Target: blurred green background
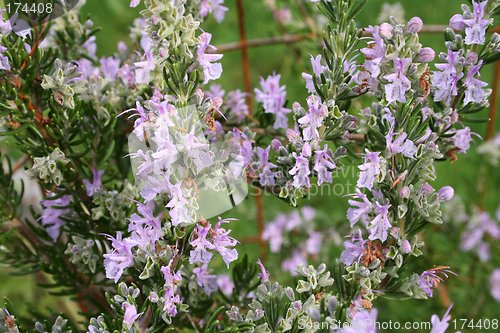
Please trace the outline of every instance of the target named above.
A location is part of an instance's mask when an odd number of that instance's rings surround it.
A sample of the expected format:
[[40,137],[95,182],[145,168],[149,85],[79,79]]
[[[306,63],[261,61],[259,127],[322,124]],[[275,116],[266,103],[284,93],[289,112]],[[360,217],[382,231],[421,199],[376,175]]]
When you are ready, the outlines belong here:
[[[447,282],[450,298],[455,303],[454,316],[460,318],[500,318],[500,305],[493,300],[488,292],[487,277],[494,267],[500,267],[498,251],[492,250],[493,260],[486,265],[480,264],[474,256],[459,253],[459,235],[450,234],[446,226],[429,229],[425,236],[428,255],[422,265],[422,270],[436,265],[447,264],[462,275]],[[301,73],[309,69],[308,53],[317,54],[319,49],[317,44],[309,41],[303,43],[298,47],[279,45],[254,48],[249,51],[253,86],[258,86],[259,76],[266,76],[275,71],[282,74],[282,82],[286,84],[290,101],[304,102],[307,95]],[[83,10],[103,29],[98,36],[99,53],[103,55],[112,54],[120,40],[127,40],[129,26],[139,11],[128,7],[129,0],[88,0]],[[478,195],[477,186],[480,162],[475,150],[471,149],[467,155],[460,155],[458,161],[452,164],[445,162],[438,164],[438,180],[434,187],[451,184],[465,201],[471,203],[477,202]],[[33,277],[17,277],[8,275],[6,268],[0,271],[0,297],[7,296],[25,313],[46,307],[59,307],[61,303],[56,301],[42,289],[37,287]],[[375,305],[379,310],[382,319],[403,321],[428,320],[433,313],[443,314],[445,310],[439,298],[428,301],[379,301]],[[417,1],[402,1],[406,19],[419,15],[426,24],[447,24],[449,17],[459,12],[462,1],[436,0],[421,0]],[[245,0],[246,27],[249,39],[275,36],[281,34],[272,14],[262,1]],[[321,211],[322,221],[326,226],[337,226],[346,222],[347,198],[340,195],[322,195],[312,200],[300,203],[310,205]],[[211,19],[204,25],[205,29],[213,34],[212,44],[218,45],[239,40],[237,20],[234,0],[225,0],[229,10],[223,23],[218,25]],[[247,201],[228,215],[241,219],[233,225],[235,238],[240,239],[257,233],[254,198],[250,196]],[[225,90],[244,89],[241,67],[241,53],[237,51],[226,53],[223,59],[224,73],[219,82]],[[499,194],[500,174],[496,171],[487,174],[485,208],[493,213],[500,203]],[[365,26],[376,23],[384,1],[370,0],[360,16],[360,25]],[[277,199],[265,196],[264,203],[266,221],[273,219],[277,213],[291,211],[291,207]],[[437,52],[444,51],[442,34],[422,34],[421,39],[422,44],[433,47]],[[344,185],[344,195],[353,192],[356,174],[336,181]],[[258,246],[242,244],[238,249],[256,259],[258,253]],[[493,64],[483,69],[483,79],[492,82]],[[469,124],[482,137],[485,133],[485,124]],[[333,263],[340,253],[341,248],[332,250],[329,264]],[[476,144],[482,140],[475,138]],[[397,1],[386,1],[393,4]]]

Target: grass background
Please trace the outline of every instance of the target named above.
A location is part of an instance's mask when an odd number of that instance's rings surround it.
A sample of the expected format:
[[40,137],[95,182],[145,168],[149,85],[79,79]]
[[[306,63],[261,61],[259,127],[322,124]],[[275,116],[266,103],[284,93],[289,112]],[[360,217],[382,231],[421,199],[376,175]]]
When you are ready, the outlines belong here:
[[[486,280],[493,267],[499,267],[498,248],[494,249],[492,262],[483,266],[473,256],[460,253],[458,248],[459,236],[451,233],[447,226],[431,228],[426,235],[428,262],[422,263],[422,269],[445,263],[461,274],[460,278],[453,278],[447,284],[450,296],[455,305],[454,315],[459,318],[500,318],[499,306],[489,295]],[[269,46],[251,49],[249,53],[252,72],[252,82],[256,87],[260,76],[266,76],[275,71],[282,74],[282,82],[286,84],[290,100],[304,102],[307,95],[301,73],[309,68],[308,53],[317,54],[318,46],[311,42],[304,42],[298,49],[283,45]],[[137,14],[137,10],[129,8],[127,0],[117,1],[88,0],[83,10],[103,29],[98,36],[99,52],[103,55],[113,54],[119,40],[127,40],[129,26]],[[478,194],[476,188],[481,161],[473,148],[467,155],[459,156],[459,160],[452,165],[448,162],[437,163],[438,180],[435,186],[452,185],[466,202],[477,202]],[[36,309],[59,307],[55,299],[36,286],[33,277],[14,277],[0,270],[0,297],[7,296],[25,313]],[[431,301],[381,301],[375,304],[381,314],[381,319],[405,321],[429,320],[432,313],[444,314],[443,306],[437,297]],[[437,0],[420,0],[416,1],[402,1],[408,19],[414,16],[420,16],[426,24],[447,24],[449,17],[460,11],[461,1]],[[269,10],[259,1],[245,0],[246,26],[249,39],[275,36],[280,32]],[[345,223],[345,214],[347,207],[347,199],[339,195],[321,195],[313,200],[301,203],[313,206],[321,212],[324,226],[335,226]],[[230,10],[221,26],[210,20],[203,27],[212,33],[214,45],[237,41],[239,37],[234,0],[225,0]],[[233,227],[236,238],[240,239],[257,233],[254,200],[251,196],[247,201],[229,214],[240,219]],[[225,54],[223,61],[224,73],[220,83],[226,91],[238,88],[243,90],[243,79],[241,73],[241,54],[237,51]],[[496,169],[487,175],[485,206],[491,213],[500,205],[499,194],[500,177]],[[359,25],[364,26],[375,24],[384,1],[370,0],[360,16]],[[278,212],[291,211],[291,207],[279,200],[271,197],[264,197],[265,219],[270,221]],[[441,34],[422,34],[421,43],[438,51],[444,51],[443,39]],[[344,195],[353,190],[356,174],[350,171],[350,177],[337,180],[344,188]],[[254,245],[243,245],[238,248],[253,257],[258,257],[258,248]],[[483,71],[483,78],[491,83],[493,66],[489,65]],[[470,124],[474,131],[481,135],[485,134],[485,124]],[[342,249],[332,249],[329,259],[331,265]]]

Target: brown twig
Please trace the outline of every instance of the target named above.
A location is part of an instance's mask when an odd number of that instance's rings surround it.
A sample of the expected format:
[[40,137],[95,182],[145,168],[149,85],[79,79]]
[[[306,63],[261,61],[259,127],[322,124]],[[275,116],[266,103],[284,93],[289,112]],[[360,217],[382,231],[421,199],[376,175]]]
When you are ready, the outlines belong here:
[[29,53],[23,62],[20,69],[23,70],[27,67],[29,59],[34,55],[38,48],[42,40],[44,34],[47,27],[47,23],[43,23],[41,27],[39,35],[38,34],[37,38],[34,43],[31,47],[31,49]]

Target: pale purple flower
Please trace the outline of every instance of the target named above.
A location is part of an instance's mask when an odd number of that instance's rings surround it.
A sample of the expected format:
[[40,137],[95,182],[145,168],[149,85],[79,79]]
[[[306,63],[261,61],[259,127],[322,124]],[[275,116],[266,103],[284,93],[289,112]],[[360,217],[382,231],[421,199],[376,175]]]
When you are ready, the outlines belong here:
[[165,301],[163,310],[171,317],[176,316],[177,312],[177,305],[181,303],[181,299],[179,294],[177,292],[177,285],[181,282],[182,278],[180,271],[173,273],[171,266],[172,262],[170,262],[169,265],[161,267],[161,271],[164,276],[165,283],[164,290],[165,288],[164,303]]
[[305,141],[318,140],[320,139],[318,128],[323,127],[323,121],[328,114],[328,107],[324,104],[322,104],[320,98],[314,95],[312,95],[307,98],[308,110],[309,112],[304,116],[299,119],[298,118],[298,122],[303,129],[303,137]]
[[394,64],[394,72],[383,77],[391,83],[385,85],[385,90],[386,98],[388,103],[392,103],[396,101],[403,103],[406,102],[406,94],[411,88],[411,83],[405,74],[407,70],[411,63],[411,58],[396,58],[393,60]]
[[212,36],[210,33],[203,32],[199,37],[199,43],[197,52],[199,64],[202,66],[204,74],[204,85],[211,80],[215,80],[220,78],[222,74],[222,65],[216,61],[222,60],[223,54],[205,53],[208,51],[214,51],[218,50],[210,44]]
[[149,246],[153,248],[162,235],[161,224],[161,216],[154,216],[154,203],[153,202],[146,204],[138,203],[138,210],[139,214],[135,213],[130,217],[130,223],[128,229],[128,231],[132,233],[130,238],[141,248],[145,249]]
[[452,29],[458,31],[464,30],[466,27],[466,25],[464,21],[463,15],[459,14],[456,14],[451,17],[449,24]]
[[394,29],[392,25],[384,22],[379,27],[379,32],[380,36],[386,39],[390,39],[392,38],[394,33]]
[[386,47],[383,40],[380,35],[380,27],[376,26],[374,27],[370,26],[364,30],[371,33],[374,41],[370,43],[369,47],[363,48],[360,50],[364,55],[367,60],[365,62],[363,66],[373,79],[377,78],[381,73],[380,66],[382,62],[385,57],[386,51]]
[[291,275],[296,276],[297,274],[297,270],[299,267],[307,265],[307,261],[304,254],[299,250],[295,250],[290,258],[283,260],[282,265],[282,270],[291,273]]
[[257,152],[259,159],[259,166],[260,172],[259,178],[261,186],[273,186],[275,183],[275,176],[272,170],[277,166],[269,162],[269,152],[271,147],[269,145],[266,149],[260,148],[262,147],[257,147]]
[[213,13],[215,19],[218,23],[222,22],[228,9],[227,7],[223,6],[224,2],[224,0],[201,0],[200,15],[204,19],[209,13]]
[[297,155],[297,153],[293,152],[292,155],[296,161],[294,167],[289,171],[290,175],[294,176],[293,179],[293,187],[298,188],[304,187],[309,188],[310,186],[310,181],[309,177],[311,173],[309,166],[309,159],[301,155]]
[[442,54],[441,56],[447,63],[436,64],[436,67],[441,71],[434,71],[431,79],[431,83],[435,90],[434,101],[443,101],[447,106],[451,105],[452,96],[457,96],[458,92],[457,85],[458,81],[464,76],[463,72],[457,68],[463,64],[463,58],[460,51],[454,52],[450,49],[446,55]]
[[405,239],[401,241],[400,246],[403,253],[407,254],[411,252],[412,250],[411,243],[406,239]]
[[109,58],[104,58],[100,59],[101,70],[105,78],[110,79],[108,80],[114,81],[116,78],[119,71],[121,62],[120,59],[119,59],[112,57],[107,57]]
[[[0,70],[10,70],[11,68],[8,58],[3,53],[8,50],[7,49],[7,48],[1,45],[0,46]],[[0,14],[1,16],[1,11]],[[1,21],[1,17],[0,19]]]
[[371,190],[376,179],[381,173],[381,161],[379,157],[380,152],[370,152],[366,149],[366,154],[364,158],[364,163],[357,167],[361,170],[357,184],[357,188],[366,188]]
[[92,168],[92,182],[88,179],[84,179],[83,182],[86,188],[86,192],[88,196],[92,197],[101,190],[102,184],[102,180],[101,180],[103,173],[104,175],[104,170],[97,170],[96,168]]
[[106,274],[107,279],[113,279],[115,283],[119,280],[123,273],[124,269],[129,267],[133,265],[134,259],[132,248],[136,245],[129,240],[131,239],[122,239],[122,232],[117,232],[116,238],[109,236],[106,237],[111,240],[113,249],[111,253],[104,254],[104,263]]
[[7,36],[12,30],[12,28],[9,20],[8,19],[4,21],[4,17],[3,12],[5,11],[4,9],[0,9],[0,35],[2,35]]
[[496,268],[491,275],[490,280],[490,289],[492,297],[498,302],[500,302],[500,269]]
[[136,82],[138,84],[148,84],[151,80],[150,76],[152,71],[154,71],[154,70],[156,66],[155,60],[151,52],[147,51],[145,53],[143,58],[144,60],[140,62],[137,62],[134,64],[136,68],[135,70]]
[[268,242],[272,253],[276,253],[279,252],[284,241],[283,236],[283,232],[287,223],[287,217],[283,214],[279,214],[273,222],[266,224],[262,235],[262,239]]
[[44,208],[42,212],[39,220],[41,224],[46,230],[47,234],[55,241],[56,241],[60,234],[60,229],[65,223],[64,219],[63,221],[64,216],[70,213],[70,209],[65,207],[69,205],[72,201],[71,196],[67,195],[66,195],[54,200],[47,199],[40,202]]
[[464,153],[470,148],[470,144],[472,140],[472,133],[469,127],[465,127],[465,128],[458,130],[456,130],[452,139],[455,146],[459,151],[459,152]]
[[207,263],[203,265],[198,267],[196,267],[192,270],[196,277],[198,285],[203,288],[204,292],[208,295],[210,295],[218,289],[217,282],[217,276],[212,274],[210,274],[209,275]]
[[449,322],[451,318],[450,313],[453,306],[452,304],[447,310],[442,319],[440,319],[437,315],[433,314],[431,318],[432,328],[430,332],[431,333],[445,333],[449,326]]
[[238,254],[237,250],[233,248],[237,245],[238,241],[232,237],[228,236],[231,230],[227,230],[221,227],[222,224],[228,223],[233,219],[223,219],[219,218],[219,220],[216,224],[212,231],[213,232],[212,239],[213,244],[214,248],[221,256],[223,260],[226,264],[228,268],[230,263],[238,258]]
[[130,5],[130,7],[134,8],[138,6],[141,0],[131,0]]
[[344,242],[344,249],[341,255],[340,260],[344,265],[349,266],[355,262],[360,260],[363,255],[366,242],[363,238],[361,231],[357,230],[352,233],[351,239]]
[[423,21],[418,17],[414,17],[408,21],[406,28],[408,32],[413,33],[419,33],[423,26]]
[[260,274],[259,272],[258,276],[261,280],[262,281],[268,281],[270,278],[269,272],[267,270],[264,266],[260,259],[257,260],[257,265],[258,265],[260,269]]
[[416,281],[419,288],[425,292],[428,297],[433,297],[433,289],[437,287],[445,279],[438,274],[440,274],[446,278],[448,278],[448,274],[452,274],[456,275],[456,274],[447,269],[439,268],[434,268],[423,272],[422,274],[418,276]]
[[[321,54],[314,57],[311,55],[310,59],[312,66],[314,75],[319,78],[327,69],[327,67],[322,65],[322,56]],[[313,77],[311,74],[303,73],[302,76],[306,81],[306,87],[310,93],[315,93],[316,89],[313,81]]]
[[309,234],[308,240],[307,238],[305,245],[305,249],[309,255],[318,255],[321,249],[323,238],[323,234],[319,232],[314,231]]
[[204,227],[198,224],[192,234],[196,237],[189,243],[193,248],[190,253],[189,261],[191,264],[198,263],[208,264],[212,260],[213,255],[209,250],[215,249],[212,243],[207,237],[211,227],[209,226]]
[[418,54],[418,61],[422,62],[423,63],[427,63],[433,61],[435,57],[435,52],[432,48],[428,47],[425,47],[421,49]]
[[315,163],[313,169],[317,173],[318,177],[317,183],[319,187],[324,183],[332,183],[332,172],[336,167],[335,163],[332,156],[333,154],[326,144],[323,150],[319,150],[315,151]]
[[448,201],[452,199],[454,195],[454,189],[450,186],[443,186],[438,192],[438,196],[439,200],[444,201]]
[[[353,199],[349,199],[348,202],[351,207],[347,210],[347,218],[349,221],[352,228],[360,220],[365,223],[367,222],[368,214],[371,212],[372,206],[371,202],[368,200],[367,196],[358,189],[355,191],[358,193],[353,195]],[[355,199],[359,199],[362,201],[353,200]]]
[[239,90],[235,90],[228,93],[226,103],[226,108],[230,111],[230,115],[235,117],[239,124],[249,115],[249,110],[248,105],[246,101],[247,94]]
[[280,86],[280,81],[281,75],[273,74],[266,79],[262,78],[260,80],[261,90],[255,88],[256,98],[257,101],[263,104],[264,112],[275,115],[275,122],[273,127],[277,129],[281,128],[286,129],[288,128],[288,119],[287,115],[292,111],[284,107],[286,100],[286,90],[285,86]]
[[485,14],[485,9],[488,4],[488,1],[481,1],[479,2],[473,1],[473,5],[472,18],[468,19],[464,19],[463,22],[466,26],[465,30],[466,34],[465,40],[465,44],[469,45],[474,44],[485,44],[486,27],[493,21],[484,18]]
[[480,74],[480,70],[482,66],[482,60],[476,65],[471,65],[467,73],[464,81],[464,85],[466,88],[464,103],[465,106],[471,102],[479,104],[486,102],[490,92],[489,90],[486,90],[483,88],[489,85],[486,82],[482,81],[475,77],[477,75],[479,78]]
[[[404,132],[393,134],[393,129],[391,129],[389,133],[386,137],[386,141],[388,150],[393,154],[398,154],[400,153],[406,157],[413,158],[416,152],[417,152],[417,148],[413,142],[409,139],[406,139],[408,135]],[[393,140],[393,138],[395,135],[397,139]]]
[[230,296],[233,292],[235,286],[234,283],[228,275],[222,274],[217,276],[217,284],[221,292],[226,296]]
[[212,85],[211,85],[209,90],[207,91],[205,91],[205,95],[210,98],[213,99],[217,97],[222,98],[225,96],[225,92],[220,84],[214,84]]
[[383,242],[387,240],[388,232],[392,226],[389,220],[388,216],[389,212],[390,204],[386,205],[380,205],[377,201],[375,209],[377,214],[375,218],[371,221],[368,227],[370,231],[369,240],[375,240],[377,239]]
[[376,309],[371,309],[370,311],[366,310],[362,310],[353,315],[351,325],[340,330],[340,333],[377,333],[377,315],[378,313]]
[[140,316],[143,313],[139,314],[138,315],[135,305],[125,302],[122,306],[125,312],[124,311],[123,323],[126,325],[129,330],[131,327]]

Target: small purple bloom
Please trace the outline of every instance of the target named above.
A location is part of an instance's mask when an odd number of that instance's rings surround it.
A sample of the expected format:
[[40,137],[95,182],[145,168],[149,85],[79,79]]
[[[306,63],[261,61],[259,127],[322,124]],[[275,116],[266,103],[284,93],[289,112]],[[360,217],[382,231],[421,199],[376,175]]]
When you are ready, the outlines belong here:
[[435,90],[434,101],[443,101],[447,106],[451,105],[452,96],[457,96],[458,92],[457,85],[458,82],[464,75],[462,71],[457,68],[463,64],[463,58],[460,51],[454,53],[450,48],[445,57],[442,53],[441,57],[448,63],[436,64],[436,67],[440,70],[433,72],[431,83]]
[[207,263],[203,265],[198,267],[196,267],[192,270],[196,277],[198,285],[203,288],[204,292],[208,295],[210,295],[218,289],[217,282],[217,276],[215,275],[210,274],[209,275]]
[[[310,60],[311,62],[314,74],[316,77],[320,77],[327,69],[326,67],[322,65],[321,60],[322,62],[322,56],[321,54],[315,57],[311,56]],[[305,73],[303,73],[302,76],[306,81],[306,87],[310,93],[314,93],[317,91],[316,90],[313,79],[313,75]]]
[[448,201],[452,199],[454,195],[454,189],[450,186],[443,186],[438,192],[438,196],[439,200],[444,201]]
[[500,302],[500,269],[496,268],[493,272],[490,278],[490,288],[492,296],[497,302]]
[[376,178],[381,174],[381,162],[379,156],[380,152],[370,152],[366,149],[366,154],[364,158],[364,163],[357,167],[361,170],[357,185],[358,188],[366,188],[370,190],[372,189]]
[[42,225],[46,230],[48,235],[55,241],[56,241],[60,234],[60,229],[65,223],[63,219],[65,215],[66,215],[70,212],[70,208],[61,208],[68,206],[72,201],[71,196],[65,195],[55,200],[49,200],[49,199],[41,201],[41,203],[45,208],[41,214],[40,221]]
[[305,141],[318,140],[320,139],[318,128],[322,127],[324,118],[328,115],[328,109],[326,105],[322,104],[320,98],[314,95],[308,97],[307,101],[309,112],[304,116],[299,119],[298,122],[303,128],[303,136]]
[[235,117],[239,124],[249,115],[249,110],[248,105],[246,101],[247,94],[239,90],[235,90],[228,93],[226,102],[226,106],[230,112],[230,115]]
[[104,175],[104,170],[98,170],[95,168],[92,169],[92,174],[93,178],[92,181],[88,180],[89,179],[84,179],[83,182],[86,188],[86,192],[88,196],[92,197],[101,190],[102,184],[102,180],[101,180],[103,173]]
[[193,248],[190,253],[189,261],[191,264],[196,263],[200,263],[207,264],[212,260],[213,254],[209,250],[215,249],[212,243],[207,237],[211,227],[209,226],[204,227],[198,224],[192,234],[195,235],[195,239],[190,242],[190,244]]
[[451,318],[450,313],[453,306],[452,304],[448,309],[444,315],[442,319],[441,319],[436,315],[432,315],[431,319],[432,327],[431,332],[429,333],[445,333],[449,326],[449,322]]
[[229,296],[232,294],[235,286],[234,283],[228,275],[220,274],[222,275],[218,275],[217,280],[217,284],[220,290],[224,295]]
[[413,33],[419,33],[423,26],[423,21],[418,17],[414,17],[408,21],[406,28],[408,32]]
[[389,212],[390,204],[386,205],[380,205],[377,201],[375,209],[377,213],[376,217],[371,221],[368,227],[370,231],[369,240],[381,240],[382,242],[387,241],[388,231],[392,226],[389,220],[388,216]]
[[316,172],[318,176],[318,180],[317,183],[319,187],[324,183],[332,183],[332,170],[336,169],[336,164],[334,163],[331,151],[326,144],[323,150],[319,150],[315,151],[315,163],[313,168]]
[[454,135],[452,139],[455,146],[455,147],[459,149],[459,152],[464,153],[470,148],[470,144],[472,140],[472,133],[469,127],[465,127],[465,128],[458,130],[456,130]]
[[269,281],[270,277],[269,273],[265,267],[264,266],[260,259],[259,260],[258,258],[257,263],[260,269],[260,274],[259,272],[258,276],[261,280],[262,281]]
[[394,73],[385,76],[384,78],[391,82],[385,86],[386,100],[387,98],[388,103],[392,103],[396,101],[403,103],[406,102],[406,92],[411,89],[411,83],[405,74],[411,62],[411,58],[394,58]]
[[114,81],[116,78],[120,68],[120,63],[121,63],[120,59],[118,59],[113,57],[109,57],[107,58],[103,58],[100,60],[101,70],[105,78],[110,79],[108,80]]
[[122,233],[118,231],[116,238],[110,237],[112,236],[107,236],[109,240],[111,240],[113,249],[111,253],[104,254],[104,263],[106,274],[107,279],[112,279],[117,283],[123,273],[124,269],[129,267],[133,265],[134,259],[132,249],[135,245],[129,238],[122,239]]
[[[352,228],[357,222],[361,220],[362,222],[366,223],[368,216],[372,209],[372,203],[368,200],[367,196],[358,189],[357,190],[357,194],[353,195],[353,199],[348,200],[350,207],[347,212],[347,218],[349,221]],[[355,199],[360,199],[361,201],[353,200]]]
[[463,22],[466,26],[465,30],[466,34],[465,40],[465,44],[469,45],[474,44],[485,44],[486,27],[493,21],[484,18],[486,6],[488,5],[488,1],[481,1],[479,2],[473,1],[472,19],[464,19]]
[[366,242],[363,238],[360,229],[356,232],[352,232],[351,239],[344,242],[344,249],[341,255],[340,260],[347,266],[349,266],[355,262],[360,260],[363,255],[364,251],[364,247]]
[[428,47],[425,47],[421,49],[418,54],[418,61],[422,62],[423,63],[427,63],[433,61],[435,57],[435,52],[432,48]]
[[138,84],[148,84],[151,80],[150,76],[151,72],[155,69],[156,65],[155,60],[151,52],[147,51],[144,55],[144,60],[140,62],[137,62],[134,64],[136,68],[135,70],[136,82]]
[[257,101],[263,104],[264,110],[265,113],[274,114],[276,118],[273,126],[276,130],[280,128],[287,129],[288,127],[288,119],[287,115],[292,111],[284,107],[286,100],[286,90],[285,86],[280,86],[280,75],[273,74],[266,79],[260,78],[261,90],[255,88],[256,98]]
[[377,317],[378,313],[376,309],[369,310],[371,311],[366,310],[362,310],[353,315],[351,325],[340,330],[340,333],[377,333]]
[[223,6],[224,2],[224,0],[201,0],[200,15],[204,19],[209,13],[213,13],[215,19],[218,23],[222,22],[228,9],[227,7]]
[[381,24],[379,28],[379,32],[380,36],[386,39],[390,39],[394,36],[393,35],[394,30],[392,25],[384,22],[384,23]]
[[297,153],[293,152],[292,155],[295,158],[296,162],[295,166],[289,171],[290,175],[294,176],[293,179],[293,185],[295,188],[299,188],[303,187],[310,188],[310,181],[309,177],[311,173],[309,166],[309,159],[301,155],[297,155]]
[[130,329],[131,327],[141,314],[138,314],[135,305],[125,302],[122,306],[125,311],[123,319],[123,323]]
[[464,103],[466,105],[472,102],[479,104],[486,102],[491,91],[483,89],[489,85],[475,77],[477,75],[479,78],[480,74],[479,70],[480,70],[482,66],[482,60],[476,65],[471,65],[466,75],[464,82],[466,89]]
[[202,66],[204,74],[204,82],[205,84],[211,80],[215,80],[220,78],[222,74],[222,65],[216,61],[222,60],[223,54],[205,53],[208,51],[216,51],[216,48],[210,44],[212,36],[210,33],[203,32],[199,37],[199,44],[197,52],[199,64]]

